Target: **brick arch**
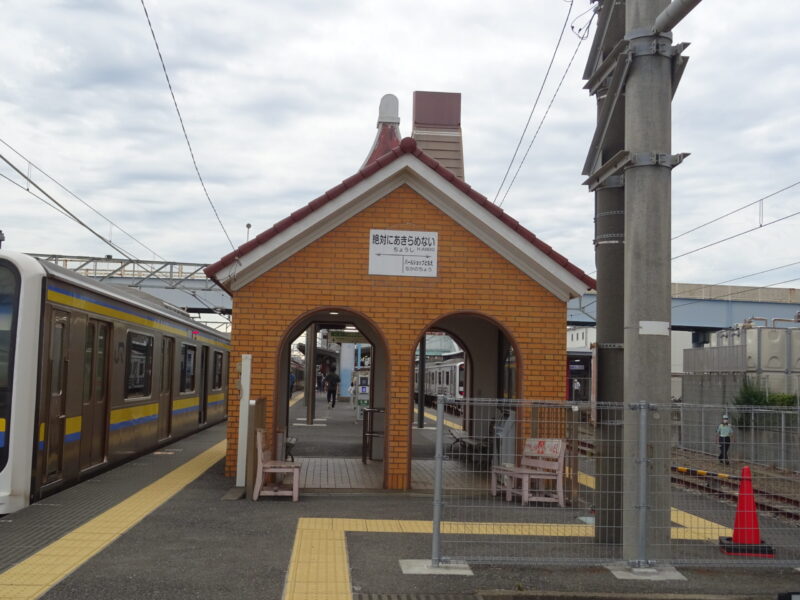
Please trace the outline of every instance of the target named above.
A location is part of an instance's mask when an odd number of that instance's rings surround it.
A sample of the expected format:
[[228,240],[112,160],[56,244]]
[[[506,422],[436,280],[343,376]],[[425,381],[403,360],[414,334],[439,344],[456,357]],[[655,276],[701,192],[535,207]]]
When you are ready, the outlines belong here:
[[[521,393],[522,389],[524,362],[522,353],[513,334],[501,321],[481,311],[460,311],[456,310],[441,315],[431,320],[418,336],[411,351],[411,357],[412,371],[416,349],[426,331],[440,330],[453,337],[464,350],[465,354],[470,354],[468,347],[459,334],[446,327],[439,325],[442,321],[452,317],[474,317],[492,324],[506,338],[514,351],[517,363],[517,370],[515,378],[515,387]],[[413,376],[412,378],[412,389],[413,387]]]
[[[288,412],[288,396],[285,392],[285,385],[288,378],[289,345],[310,326],[318,322],[331,323],[352,324],[367,338],[373,348],[373,360],[380,356],[379,364],[372,363],[376,378],[382,378],[381,387],[388,389],[391,382],[391,358],[386,336],[379,325],[367,315],[360,311],[338,306],[321,306],[304,312],[296,317],[285,329],[278,345],[278,350],[275,355],[275,381],[272,402],[274,411],[272,414],[277,416],[282,405]],[[269,439],[274,440],[280,426],[278,418],[274,418],[265,423],[271,433]],[[275,448],[274,443],[270,448]]]

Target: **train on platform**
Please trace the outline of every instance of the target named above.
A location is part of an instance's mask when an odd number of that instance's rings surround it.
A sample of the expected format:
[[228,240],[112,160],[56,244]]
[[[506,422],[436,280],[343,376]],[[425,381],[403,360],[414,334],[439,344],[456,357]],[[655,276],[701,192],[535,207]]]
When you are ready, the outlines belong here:
[[[463,400],[465,396],[465,388],[466,374],[464,354],[460,352],[453,356],[444,356],[426,361],[425,370],[424,392],[426,405],[435,406],[438,398],[453,398],[457,400]],[[415,366],[414,381],[414,390],[418,389],[418,377],[419,367],[418,362]]]
[[230,346],[228,336],[192,320],[187,313],[158,299],[121,286],[108,285],[23,254],[0,250],[0,515],[11,513],[62,489],[130,459],[226,419],[227,379]]

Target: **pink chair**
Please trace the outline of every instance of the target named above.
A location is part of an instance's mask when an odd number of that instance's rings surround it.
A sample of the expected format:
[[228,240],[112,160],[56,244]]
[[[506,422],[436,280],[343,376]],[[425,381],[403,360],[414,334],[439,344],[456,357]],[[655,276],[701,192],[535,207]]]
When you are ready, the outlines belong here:
[[[264,442],[265,430],[258,428],[256,432],[257,469],[253,493],[253,501],[257,500],[261,496],[292,496],[293,501],[299,501],[299,485],[301,465],[294,462],[282,461],[274,461],[269,459],[269,454],[264,450],[265,446]],[[284,481],[287,475],[291,475],[291,484],[287,485]],[[280,477],[282,481],[276,482],[274,476]],[[273,474],[273,482],[268,481]]]

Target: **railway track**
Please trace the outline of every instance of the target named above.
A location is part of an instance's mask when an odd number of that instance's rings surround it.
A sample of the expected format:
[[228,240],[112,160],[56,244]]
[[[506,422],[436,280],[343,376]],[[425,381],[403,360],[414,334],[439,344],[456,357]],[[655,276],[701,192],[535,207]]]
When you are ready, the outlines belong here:
[[[713,464],[713,457],[688,450],[674,448],[672,461],[681,463],[671,465],[671,482],[675,485],[694,490],[733,503],[737,502],[740,479],[739,475],[713,471],[707,468],[709,464]],[[755,502],[759,513],[800,523],[800,477],[796,474],[782,474],[766,468],[755,466],[753,479],[758,482],[758,486],[754,486],[753,490]],[[578,444],[579,454],[590,457],[595,455],[593,441],[579,440]]]

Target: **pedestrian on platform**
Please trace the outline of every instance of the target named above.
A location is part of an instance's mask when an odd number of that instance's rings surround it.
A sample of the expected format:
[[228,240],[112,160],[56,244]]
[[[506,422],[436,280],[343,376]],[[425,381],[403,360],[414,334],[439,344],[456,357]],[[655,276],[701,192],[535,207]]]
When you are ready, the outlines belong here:
[[290,400],[292,397],[296,380],[296,378],[295,374],[291,371],[290,371],[289,375],[288,390],[288,395]]
[[337,391],[340,378],[336,372],[336,366],[331,365],[328,373],[325,377],[325,384],[327,388],[327,402],[331,408],[335,407]]
[[723,415],[721,424],[717,427],[718,441],[720,447],[719,462],[723,464],[731,465],[728,456],[733,436],[733,429],[729,422],[728,415]]

